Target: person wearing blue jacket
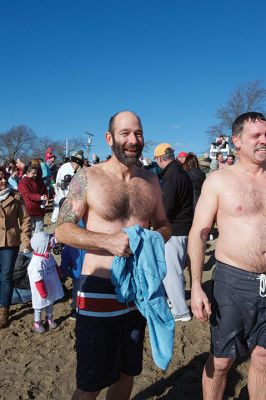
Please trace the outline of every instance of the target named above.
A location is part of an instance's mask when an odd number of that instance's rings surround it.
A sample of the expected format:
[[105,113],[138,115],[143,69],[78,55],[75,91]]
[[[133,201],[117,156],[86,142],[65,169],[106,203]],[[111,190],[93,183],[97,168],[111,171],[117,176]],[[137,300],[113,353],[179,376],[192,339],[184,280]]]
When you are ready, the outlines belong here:
[[85,254],[84,250],[79,249],[66,245],[62,251],[61,260],[61,270],[64,277],[70,276],[72,280],[72,302],[70,306],[72,310],[71,315],[71,320],[76,318],[75,308],[76,310],[76,299],[81,272]]

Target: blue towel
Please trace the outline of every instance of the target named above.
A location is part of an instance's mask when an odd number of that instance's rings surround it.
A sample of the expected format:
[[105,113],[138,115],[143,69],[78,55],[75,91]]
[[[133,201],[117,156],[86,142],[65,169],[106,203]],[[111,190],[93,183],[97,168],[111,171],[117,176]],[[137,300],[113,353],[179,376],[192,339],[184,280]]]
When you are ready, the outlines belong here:
[[115,256],[112,265],[112,282],[115,288],[119,301],[123,303],[134,301],[141,314],[147,319],[150,340],[153,358],[157,366],[166,371],[172,356],[174,339],[174,323],[173,318],[165,297],[165,291],[162,282],[166,274],[166,270],[165,255],[164,251],[165,247],[164,240],[159,232],[144,229],[138,225],[123,229],[128,234],[129,238],[130,248],[133,254],[128,258]]

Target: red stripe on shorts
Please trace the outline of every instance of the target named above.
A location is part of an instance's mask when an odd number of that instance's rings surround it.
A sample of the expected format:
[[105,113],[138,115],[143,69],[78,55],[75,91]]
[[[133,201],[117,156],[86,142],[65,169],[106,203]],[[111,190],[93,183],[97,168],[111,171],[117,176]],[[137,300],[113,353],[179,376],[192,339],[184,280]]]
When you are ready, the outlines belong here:
[[81,310],[83,310],[95,312],[109,312],[123,310],[136,305],[132,302],[128,304],[120,303],[118,300],[114,299],[103,299],[87,298],[79,296],[77,296],[76,301],[77,307]]

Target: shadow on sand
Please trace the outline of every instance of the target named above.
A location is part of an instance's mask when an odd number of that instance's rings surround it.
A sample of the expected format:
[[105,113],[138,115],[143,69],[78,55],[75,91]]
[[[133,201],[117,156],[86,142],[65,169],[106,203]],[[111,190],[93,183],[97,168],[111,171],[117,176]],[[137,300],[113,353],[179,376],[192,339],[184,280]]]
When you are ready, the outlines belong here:
[[[204,365],[208,357],[208,353],[205,352],[195,357],[186,365],[178,369],[168,377],[161,379],[133,397],[132,400],[146,400],[150,399],[167,400],[203,400],[201,378]],[[248,400],[247,387],[242,388],[240,395],[235,398],[235,387],[242,378],[241,374],[237,371],[235,366],[233,366],[229,374],[227,387],[224,398],[225,399],[231,398],[241,400]]]

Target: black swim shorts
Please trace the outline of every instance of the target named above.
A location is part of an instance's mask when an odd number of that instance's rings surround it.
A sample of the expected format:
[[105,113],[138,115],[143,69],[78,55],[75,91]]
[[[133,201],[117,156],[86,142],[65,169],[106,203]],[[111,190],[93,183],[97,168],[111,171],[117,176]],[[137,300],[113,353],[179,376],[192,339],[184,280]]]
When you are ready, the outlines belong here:
[[212,305],[212,313],[210,318],[212,342],[212,353],[217,357],[226,357],[234,359],[248,355],[257,345],[266,348],[266,275],[246,271],[217,261],[213,277],[214,283]]
[[115,292],[110,280],[98,277],[82,275],[80,279],[79,290],[77,294],[77,312],[76,335],[77,367],[77,386],[80,390],[91,392],[100,390],[111,385],[117,381],[122,373],[132,376],[140,374],[142,370],[143,346],[144,336],[145,332],[146,320],[135,307],[134,303],[126,305],[117,301]]

